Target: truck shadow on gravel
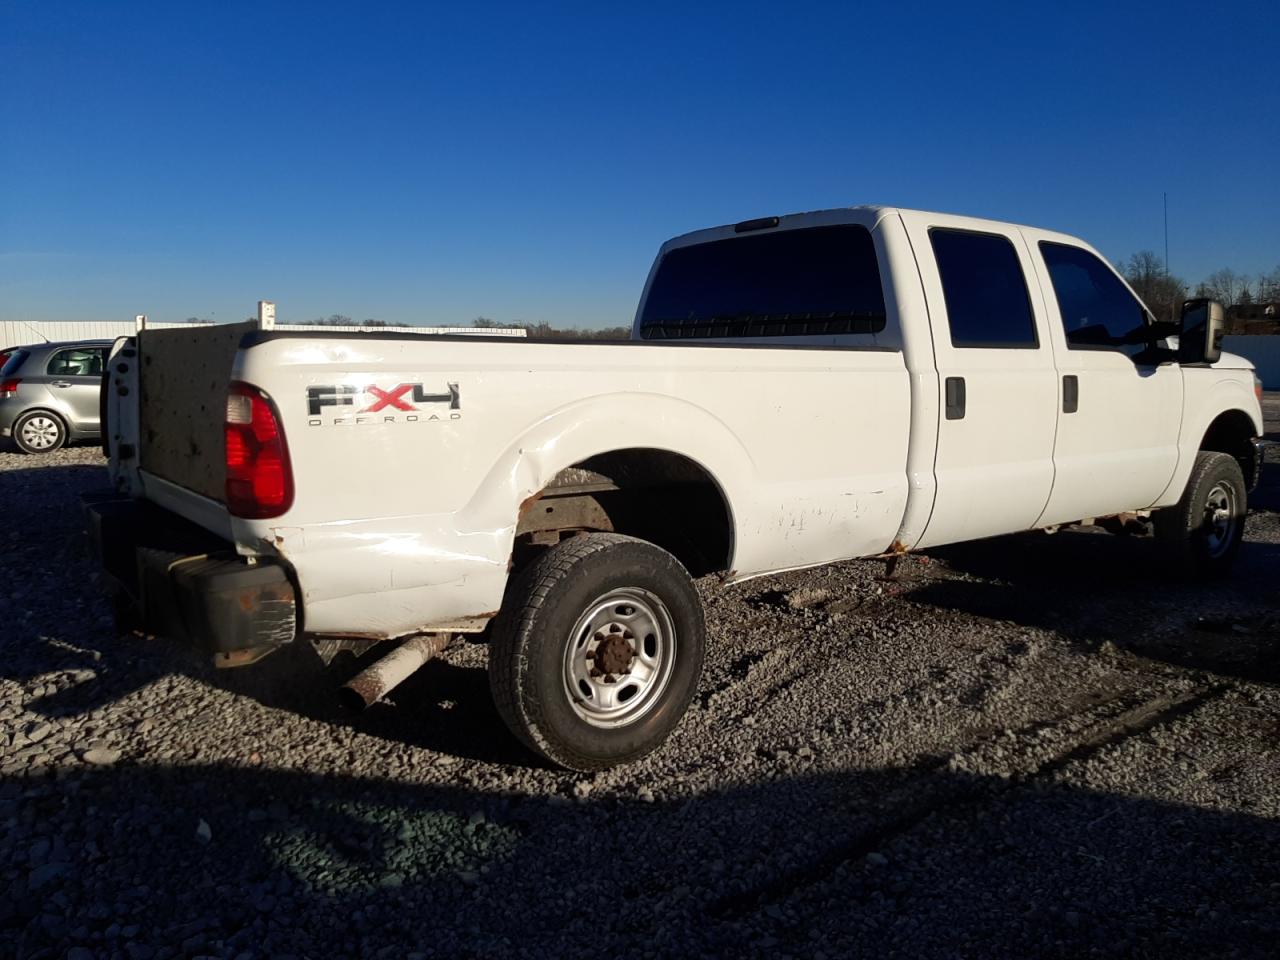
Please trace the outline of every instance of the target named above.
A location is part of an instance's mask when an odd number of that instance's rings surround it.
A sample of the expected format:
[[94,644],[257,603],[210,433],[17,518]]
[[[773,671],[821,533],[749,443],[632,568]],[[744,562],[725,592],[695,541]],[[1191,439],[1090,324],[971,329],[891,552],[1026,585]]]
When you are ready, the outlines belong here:
[[[243,671],[218,671],[198,655],[178,650],[165,641],[117,635],[97,564],[91,558],[77,499],[80,493],[107,484],[102,463],[41,465],[39,457],[17,469],[0,471],[0,550],[4,550],[0,583],[0,623],[4,623],[0,677],[25,686],[30,694],[36,678],[47,678],[40,691],[26,701],[28,710],[52,719],[88,715],[168,677],[184,676],[314,720],[345,726],[397,743],[428,748],[445,755],[524,766],[534,761],[515,744],[494,710],[484,667],[435,660],[393,693],[395,706],[381,704],[361,715],[343,710],[337,703],[337,686],[358,668],[341,660],[328,670],[306,651],[274,656]],[[96,678],[90,683],[76,681],[84,674]]]
[[[278,654],[244,671],[221,671],[162,642],[115,635],[96,567],[89,558],[72,498],[81,490],[102,485],[102,466],[75,465],[0,472],[0,537],[6,537],[5,567],[12,573],[0,590],[0,621],[7,625],[6,647],[19,644],[22,653],[0,661],[0,675],[26,685],[37,676],[61,673],[28,708],[50,718],[88,714],[169,676],[184,675],[304,717],[454,757],[519,766],[535,762],[512,740],[493,707],[482,659],[438,658],[392,693],[392,702],[357,715],[338,707],[335,689],[356,667],[345,663],[323,671],[316,661]],[[1220,585],[1196,586],[1168,582],[1160,570],[1156,549],[1149,540],[1067,531],[1054,535],[1018,535],[930,551],[940,561],[924,579],[902,573],[890,600],[946,609],[1053,631],[1089,653],[1108,643],[1137,656],[1189,669],[1266,683],[1280,683],[1280,622],[1276,570],[1280,570],[1280,545],[1245,542],[1233,577]],[[98,674],[94,684],[68,682],[79,670]]]
[[1150,539],[1081,531],[1066,531],[1051,535],[1031,533],[969,543],[930,551],[954,576],[916,584],[904,583],[901,596],[911,602],[1052,631],[1092,653],[1107,644],[1139,657],[1206,673],[1271,684],[1280,682],[1280,544],[1244,541],[1230,578],[1217,583],[1197,584],[1173,581],[1163,572],[1157,546]]
[[848,956],[890,950],[912,957],[1270,956],[1280,931],[1280,836],[1271,820],[1069,788],[1051,780],[1029,785],[960,775],[881,771],[788,773],[776,779],[694,797],[673,797],[646,804],[624,794],[570,801],[567,797],[408,784],[389,780],[224,766],[156,767],[123,765],[0,779],[1,856],[6,894],[0,901],[0,936],[23,958],[61,957],[74,944],[97,956],[300,956],[567,956],[590,950],[612,956]]
[[[192,654],[165,647],[166,641],[114,635],[108,613],[102,608],[96,622],[98,637],[76,647],[44,635],[37,621],[24,650],[24,667],[0,666],[0,675],[30,687],[34,678],[49,677],[48,685],[25,705],[29,711],[53,719],[85,716],[126,698],[153,683],[179,675],[312,721],[343,727],[399,745],[426,749],[445,756],[523,767],[540,766],[535,758],[515,741],[494,709],[485,668],[433,660],[393,691],[389,698],[358,714],[339,705],[337,693],[340,684],[356,672],[358,665],[346,659],[326,668],[299,643],[298,650],[278,653],[253,667],[220,672]],[[95,682],[79,682],[85,671]],[[376,649],[373,660],[387,651]]]

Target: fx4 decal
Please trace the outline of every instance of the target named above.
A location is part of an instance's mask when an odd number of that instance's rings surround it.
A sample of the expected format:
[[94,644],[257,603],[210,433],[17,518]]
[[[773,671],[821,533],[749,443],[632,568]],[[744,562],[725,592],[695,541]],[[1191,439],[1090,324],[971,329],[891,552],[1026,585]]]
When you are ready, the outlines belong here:
[[[459,384],[447,383],[445,393],[427,393],[423,382],[410,382],[384,388],[373,385],[357,386],[348,384],[311,386],[307,388],[308,422],[310,426],[398,422],[424,422],[461,419]],[[323,416],[326,408],[358,407],[339,416]],[[420,410],[419,404],[433,406],[438,410]],[[437,407],[448,405],[444,412]]]

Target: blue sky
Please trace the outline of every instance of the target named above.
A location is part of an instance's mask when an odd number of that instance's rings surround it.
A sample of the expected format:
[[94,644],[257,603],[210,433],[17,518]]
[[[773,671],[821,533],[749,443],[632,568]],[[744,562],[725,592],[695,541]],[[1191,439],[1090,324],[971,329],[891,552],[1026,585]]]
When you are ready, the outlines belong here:
[[586,327],[629,323],[651,258],[662,239],[691,229],[763,215],[870,202],[938,209],[1027,222],[1082,235],[1113,257],[1162,246],[1161,193],[1169,192],[1171,269],[1192,282],[1223,266],[1254,273],[1280,265],[1280,62],[1276,55],[1280,8],[1271,4],[1143,4],[678,4],[178,3],[6,0],[0,4],[0,319],[244,318],[260,298],[276,299],[281,319],[307,320],[332,313],[397,322],[465,323],[478,316]]

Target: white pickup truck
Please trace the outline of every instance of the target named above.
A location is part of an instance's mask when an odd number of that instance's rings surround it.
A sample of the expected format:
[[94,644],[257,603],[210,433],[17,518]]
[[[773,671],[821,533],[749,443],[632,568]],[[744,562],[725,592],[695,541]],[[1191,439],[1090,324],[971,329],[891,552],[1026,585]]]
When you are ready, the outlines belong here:
[[1098,252],[1074,237],[1012,224],[885,207],[860,207],[753,220],[685,235],[663,244],[643,291],[630,343],[298,332],[241,325],[144,332],[114,344],[103,394],[113,490],[86,498],[91,530],[126,611],[144,630],[198,645],[224,666],[245,665],[286,644],[311,643],[324,655],[399,640],[348,686],[364,701],[375,700],[458,633],[488,633],[492,693],[505,722],[528,747],[557,764],[586,771],[632,760],[657,747],[679,721],[695,692],[708,639],[692,577],[716,573],[726,580],[1077,522],[1147,522],[1182,572],[1203,577],[1225,573],[1240,542],[1248,492],[1261,469],[1259,392],[1249,362],[1220,352],[1221,305],[1188,300],[1179,325],[1158,322]]

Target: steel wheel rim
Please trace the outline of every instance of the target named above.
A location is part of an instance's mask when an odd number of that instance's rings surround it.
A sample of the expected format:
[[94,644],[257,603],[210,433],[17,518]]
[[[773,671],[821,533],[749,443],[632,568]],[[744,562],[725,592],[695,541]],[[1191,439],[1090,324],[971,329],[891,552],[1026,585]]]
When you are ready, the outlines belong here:
[[43,450],[52,448],[58,441],[60,434],[60,427],[52,418],[45,416],[36,416],[25,421],[21,429],[21,435],[25,444],[34,449]]
[[564,691],[576,715],[593,727],[616,728],[635,722],[655,706],[670,681],[676,656],[676,633],[673,618],[660,597],[640,588],[616,588],[589,604],[566,638],[563,669]]
[[1231,487],[1224,482],[1218,482],[1210,490],[1206,498],[1204,510],[1204,528],[1206,536],[1206,546],[1211,557],[1218,557],[1227,550],[1232,540],[1238,519],[1235,508],[1235,494]]

